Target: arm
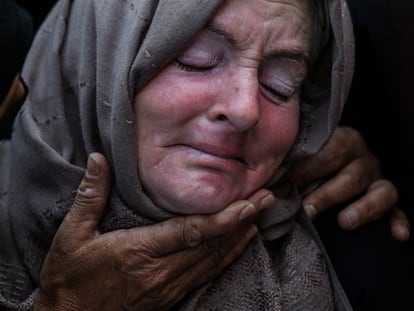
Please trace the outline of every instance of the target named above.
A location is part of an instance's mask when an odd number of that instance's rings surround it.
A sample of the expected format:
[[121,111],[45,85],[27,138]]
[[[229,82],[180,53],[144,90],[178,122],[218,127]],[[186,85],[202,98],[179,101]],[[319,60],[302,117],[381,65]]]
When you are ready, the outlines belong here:
[[409,239],[409,222],[403,211],[395,207],[398,200],[398,192],[395,186],[390,181],[383,178],[379,161],[375,157],[369,150],[360,134],[355,129],[344,127],[339,127],[323,150],[315,156],[300,163],[292,169],[291,177],[302,189],[317,180],[326,180],[322,184],[304,198],[304,204],[307,214],[313,219],[325,210],[340,203],[353,200],[338,216],[338,220],[341,227],[346,230],[352,230],[391,212],[391,232],[396,239],[403,241]]
[[[169,308],[182,298],[185,294],[214,278],[227,266],[241,254],[258,229],[253,223],[256,214],[265,207],[273,203],[273,197],[268,190],[260,190],[246,201],[237,201],[221,212],[212,215],[180,217],[151,226],[122,230],[101,234],[97,231],[97,225],[104,211],[109,189],[109,169],[103,157],[96,154],[88,162],[87,172],[81,183],[74,205],[64,220],[56,235],[41,272],[40,281],[40,288],[35,310],[116,310],[122,307],[140,310],[164,310]],[[266,202],[262,207],[261,201]]]

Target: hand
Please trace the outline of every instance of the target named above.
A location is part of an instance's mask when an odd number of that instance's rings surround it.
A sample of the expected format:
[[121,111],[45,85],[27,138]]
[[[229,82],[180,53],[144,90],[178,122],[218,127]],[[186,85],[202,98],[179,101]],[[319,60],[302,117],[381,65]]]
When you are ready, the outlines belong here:
[[392,212],[390,219],[394,238],[403,241],[409,239],[409,222],[403,211],[395,207],[398,200],[398,192],[396,188],[390,181],[383,179],[379,161],[375,157],[369,150],[360,134],[356,130],[346,127],[339,127],[323,150],[315,156],[300,163],[293,168],[291,172],[292,179],[302,190],[317,180],[328,179],[305,197],[303,201],[308,216],[313,219],[325,210],[331,207],[354,199],[358,196],[363,195],[346,207],[338,216],[339,225],[345,230],[352,230]]
[[190,291],[213,279],[227,266],[239,257],[257,231],[254,220],[259,211],[273,204],[275,198],[268,190],[260,190],[250,197],[248,201],[237,201],[222,211],[212,215],[179,217],[155,225],[111,232],[102,234],[97,231],[97,225],[104,211],[110,187],[108,166],[102,155],[92,154],[89,159],[87,171],[81,183],[73,206],[59,228],[41,271],[39,295],[34,310],[164,310],[169,308]]
[[9,90],[4,99],[0,98],[0,120],[5,116],[9,108],[18,102],[19,102],[20,99],[24,97],[26,91],[19,74],[17,74],[13,81],[11,86]]

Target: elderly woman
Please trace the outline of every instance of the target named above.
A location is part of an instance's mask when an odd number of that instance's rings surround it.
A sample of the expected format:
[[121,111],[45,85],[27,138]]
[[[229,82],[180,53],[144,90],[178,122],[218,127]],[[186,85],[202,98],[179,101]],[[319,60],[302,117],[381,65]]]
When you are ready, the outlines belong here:
[[[255,237],[240,258],[214,280],[181,298],[176,309],[262,309],[347,310],[349,305],[311,225],[300,212],[300,201],[295,188],[286,181],[285,174],[292,163],[319,150],[333,132],[348,91],[352,68],[352,38],[347,10],[343,1],[258,1],[250,0],[204,1],[74,1],[64,0],[59,3],[43,27],[30,54],[24,74],[31,89],[27,103],[19,115],[11,144],[3,144],[1,195],[8,212],[2,212],[1,234],[5,241],[1,253],[4,285],[1,301],[18,309],[32,304],[39,282],[39,273],[57,229],[72,202],[73,192],[82,175],[89,153],[98,151],[106,155],[116,178],[108,209],[100,226],[101,233],[150,224],[184,214],[208,214],[220,211],[232,203],[251,198],[252,203],[245,205],[247,216],[271,204],[260,216],[258,223],[261,234]],[[66,309],[136,309],[139,288],[130,287],[127,282],[117,288],[109,278],[101,284],[79,281],[75,274],[64,284],[58,280],[53,284],[73,289],[70,295],[61,295],[58,289],[40,284],[43,301],[67,300]],[[132,259],[121,266],[113,265],[107,275],[128,274],[133,265]],[[89,299],[97,290],[105,293],[108,302]],[[249,236],[254,235],[257,227],[246,221]],[[100,262],[90,262],[86,256],[84,267],[96,268]]]

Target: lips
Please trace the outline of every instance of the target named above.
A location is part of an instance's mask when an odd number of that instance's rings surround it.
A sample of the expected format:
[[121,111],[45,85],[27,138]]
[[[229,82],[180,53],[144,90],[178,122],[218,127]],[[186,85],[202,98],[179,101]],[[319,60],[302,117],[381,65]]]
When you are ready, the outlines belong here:
[[230,144],[225,144],[217,145],[219,144],[199,143],[192,143],[188,144],[184,144],[181,146],[192,149],[204,154],[217,158],[224,160],[237,162],[240,164],[247,165],[247,162],[243,159],[242,155],[241,148],[234,146]]

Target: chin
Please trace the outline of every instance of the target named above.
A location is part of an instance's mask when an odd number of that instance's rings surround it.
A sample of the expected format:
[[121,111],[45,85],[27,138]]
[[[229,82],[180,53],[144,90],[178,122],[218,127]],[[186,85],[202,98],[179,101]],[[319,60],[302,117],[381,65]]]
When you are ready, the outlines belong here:
[[[200,214],[211,214],[216,213],[224,209],[234,201],[237,200],[232,198],[223,198],[220,196],[205,196],[199,195],[197,198],[181,201],[181,207],[177,208],[174,212],[185,215]],[[180,206],[178,202],[176,206]]]
[[186,191],[175,191],[171,193],[164,193],[164,195],[161,199],[157,200],[156,204],[165,209],[171,212],[184,215],[201,214],[212,214],[221,211],[238,198],[234,195],[229,196],[229,192],[222,189],[200,186],[203,187],[203,191],[198,191],[193,188],[190,191],[187,187]]
[[187,203],[187,208],[188,209],[184,208],[173,212],[183,215],[188,215],[207,214],[213,214],[218,212],[224,209],[227,205],[209,204],[196,205],[189,203]]

